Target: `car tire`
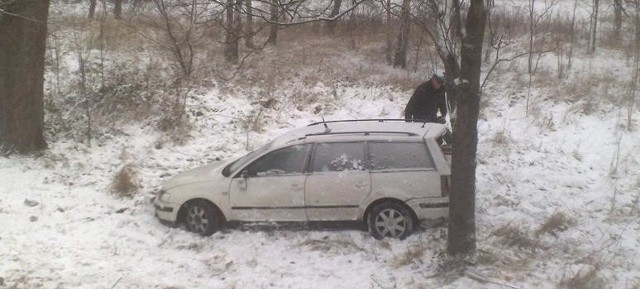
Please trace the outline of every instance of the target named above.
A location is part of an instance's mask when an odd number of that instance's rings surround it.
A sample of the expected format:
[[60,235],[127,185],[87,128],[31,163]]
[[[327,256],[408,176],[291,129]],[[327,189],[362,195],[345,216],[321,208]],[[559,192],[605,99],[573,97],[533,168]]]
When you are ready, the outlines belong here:
[[414,228],[414,219],[409,208],[399,203],[391,202],[387,202],[376,205],[370,212],[367,221],[369,231],[372,236],[377,239],[382,239],[387,237],[392,238],[404,239],[411,234]]
[[184,218],[185,223],[188,231],[205,236],[210,236],[220,228],[223,221],[222,217],[217,208],[207,201],[201,200],[197,200],[189,203],[186,207]]

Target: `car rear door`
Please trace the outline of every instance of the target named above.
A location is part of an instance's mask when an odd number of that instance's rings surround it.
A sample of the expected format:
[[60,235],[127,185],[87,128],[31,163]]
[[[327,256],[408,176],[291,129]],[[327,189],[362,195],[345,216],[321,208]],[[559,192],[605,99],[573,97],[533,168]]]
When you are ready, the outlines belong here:
[[307,216],[310,221],[356,220],[358,216],[359,207],[362,202],[370,193],[370,180],[369,173],[366,168],[365,147],[364,142],[331,142],[329,143],[319,143],[315,145],[305,186],[305,200]]
[[372,189],[372,193],[376,198],[383,197],[393,197],[403,199],[433,197],[439,197],[441,193],[440,182],[440,173],[436,170],[436,166],[427,146],[424,142],[409,141],[372,141],[368,143],[370,162]]

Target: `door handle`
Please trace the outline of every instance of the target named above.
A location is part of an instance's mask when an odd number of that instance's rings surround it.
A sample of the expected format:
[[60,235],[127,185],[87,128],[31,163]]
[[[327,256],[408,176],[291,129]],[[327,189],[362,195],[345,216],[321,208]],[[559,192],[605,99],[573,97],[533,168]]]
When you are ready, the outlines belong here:
[[368,185],[365,183],[358,183],[353,186],[357,189],[361,189],[366,187]]

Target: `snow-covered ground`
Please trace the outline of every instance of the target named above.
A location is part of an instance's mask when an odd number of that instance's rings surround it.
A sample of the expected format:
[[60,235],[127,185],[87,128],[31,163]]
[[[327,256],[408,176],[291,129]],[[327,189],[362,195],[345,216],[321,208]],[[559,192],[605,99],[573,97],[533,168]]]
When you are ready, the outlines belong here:
[[[375,240],[366,232],[355,229],[339,230],[259,229],[247,228],[229,229],[206,238],[161,225],[155,218],[149,199],[163,177],[220,158],[232,157],[245,152],[245,147],[258,145],[286,130],[319,119],[310,113],[283,107],[265,112],[263,117],[273,119],[259,132],[249,133],[230,121],[229,115],[248,114],[255,108],[249,101],[231,97],[214,89],[205,94],[192,97],[188,103],[203,110],[203,115],[194,120],[192,136],[185,145],[157,144],[163,137],[154,130],[131,127],[124,129],[131,136],[108,139],[88,147],[75,143],[55,142],[42,158],[0,157],[0,274],[5,288],[434,288],[501,288],[501,284],[485,284],[468,277],[443,275],[442,263],[446,242],[446,229],[441,227],[422,230],[405,240]],[[479,124],[480,135],[477,195],[478,257],[477,270],[495,281],[521,288],[551,288],[594,270],[597,288],[635,288],[640,277],[639,199],[640,135],[623,130],[616,110],[588,115],[575,111],[569,103],[543,102],[547,125],[536,125],[536,120],[525,114],[525,97],[506,99],[506,90],[496,88]],[[339,89],[335,111],[326,119],[395,117],[399,114],[409,95],[386,87],[347,87]],[[132,164],[137,173],[142,192],[132,199],[120,198],[108,191],[115,173],[125,164]],[[560,212],[572,221],[558,230],[534,234],[548,218]]]
[[[271,228],[246,226],[222,231],[204,238],[179,229],[168,228],[157,221],[150,201],[163,179],[214,160],[236,157],[293,128],[324,119],[398,118],[412,91],[362,82],[303,84],[292,79],[291,85],[277,89],[275,107],[265,108],[243,88],[233,89],[221,86],[199,90],[186,101],[191,129],[178,141],[150,126],[133,124],[121,128],[117,135],[102,135],[89,146],[63,138],[49,143],[50,148],[41,157],[0,156],[0,288],[432,288],[640,288],[640,112],[635,108],[631,128],[627,130],[627,106],[615,107],[612,100],[624,96],[630,65],[622,54],[602,53],[574,61],[574,73],[563,85],[583,86],[595,78],[604,85],[595,89],[575,89],[577,95],[557,95],[555,85],[534,86],[529,96],[519,74],[524,66],[513,64],[493,76],[484,92],[479,131],[476,220],[478,252],[473,271],[461,274],[446,270],[446,227],[422,229],[405,240],[376,240],[358,228]],[[110,191],[116,173],[127,164],[135,173],[140,191],[132,198],[123,198]],[[369,63],[351,54],[341,64],[366,70]],[[315,100],[305,104],[287,99],[302,92]],[[541,59],[541,67],[554,67],[556,58]],[[245,122],[258,123],[247,132]],[[405,75],[389,68],[389,74]],[[480,281],[476,274],[491,281]]]

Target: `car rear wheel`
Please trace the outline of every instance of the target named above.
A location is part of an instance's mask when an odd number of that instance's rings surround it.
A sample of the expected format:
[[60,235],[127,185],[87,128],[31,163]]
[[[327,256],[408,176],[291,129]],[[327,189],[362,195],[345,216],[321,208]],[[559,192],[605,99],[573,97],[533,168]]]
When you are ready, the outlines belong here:
[[187,205],[185,215],[185,221],[187,229],[191,232],[199,234],[203,236],[209,236],[217,231],[222,223],[222,218],[217,209],[211,203],[201,200],[198,200],[191,202]]
[[382,239],[386,237],[403,239],[410,235],[414,228],[414,221],[409,208],[398,203],[390,202],[386,202],[375,206],[368,215],[368,229],[372,236],[377,239]]

